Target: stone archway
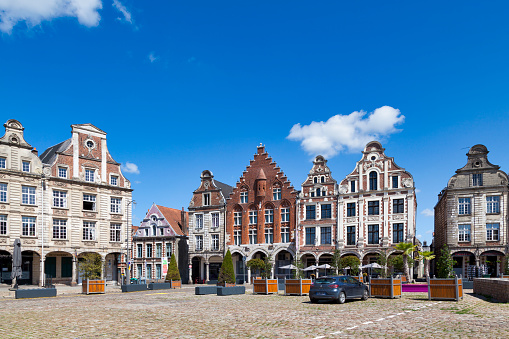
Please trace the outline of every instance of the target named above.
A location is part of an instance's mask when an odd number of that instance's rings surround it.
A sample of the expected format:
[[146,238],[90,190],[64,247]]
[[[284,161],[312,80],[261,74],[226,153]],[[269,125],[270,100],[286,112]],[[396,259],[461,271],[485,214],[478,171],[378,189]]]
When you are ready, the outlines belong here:
[[234,269],[235,274],[237,282],[241,284],[248,280],[248,271],[245,265],[246,264],[247,256],[242,253],[238,251],[234,251],[232,254],[232,258]]
[[292,264],[294,260],[292,255],[289,251],[285,250],[280,250],[275,256],[274,271],[274,275],[279,278],[291,279],[293,271],[289,269],[281,269],[278,267],[286,266]]

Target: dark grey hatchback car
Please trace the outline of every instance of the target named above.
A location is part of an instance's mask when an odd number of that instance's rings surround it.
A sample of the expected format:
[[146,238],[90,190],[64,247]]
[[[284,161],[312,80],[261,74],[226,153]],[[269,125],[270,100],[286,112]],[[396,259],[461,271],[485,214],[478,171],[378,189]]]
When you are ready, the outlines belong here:
[[320,300],[328,300],[340,303],[340,304],[344,303],[346,299],[359,298],[363,300],[367,300],[369,296],[368,286],[356,280],[350,276],[325,276],[317,278],[310,288],[309,295],[310,301],[314,303]]

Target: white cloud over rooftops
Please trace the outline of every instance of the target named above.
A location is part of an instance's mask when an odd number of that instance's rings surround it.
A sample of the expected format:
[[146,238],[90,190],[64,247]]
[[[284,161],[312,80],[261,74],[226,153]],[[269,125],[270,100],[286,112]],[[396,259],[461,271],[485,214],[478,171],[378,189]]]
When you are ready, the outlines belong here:
[[356,111],[346,115],[337,115],[333,116],[326,121],[312,122],[308,125],[295,124],[291,129],[287,139],[301,142],[301,147],[308,153],[312,155],[320,154],[326,157],[330,158],[341,152],[356,152],[362,150],[369,141],[380,139],[401,131],[395,127],[402,124],[405,118],[398,109],[388,106],[383,106],[368,114],[366,111]]
[[149,61],[152,63],[156,62],[160,59],[159,57],[155,55],[155,52],[150,52],[148,56]]
[[127,163],[121,165],[121,168],[123,172],[127,173],[138,174],[140,173],[137,165],[133,163],[129,162],[125,162]]
[[434,214],[433,210],[432,210],[428,208],[426,209],[425,209],[420,213],[427,217],[433,217],[434,215]]
[[44,21],[50,21],[53,19],[61,17],[76,17],[80,24],[90,27],[97,26],[100,20],[100,16],[98,10],[102,9],[102,0],[0,0],[0,31],[10,34],[14,26],[21,22],[25,22],[29,26],[35,26],[40,24]]
[[[131,14],[123,4],[118,0],[113,0],[113,7],[120,11],[124,17],[124,20],[132,24],[132,16]],[[122,18],[117,18],[120,20],[122,20]]]

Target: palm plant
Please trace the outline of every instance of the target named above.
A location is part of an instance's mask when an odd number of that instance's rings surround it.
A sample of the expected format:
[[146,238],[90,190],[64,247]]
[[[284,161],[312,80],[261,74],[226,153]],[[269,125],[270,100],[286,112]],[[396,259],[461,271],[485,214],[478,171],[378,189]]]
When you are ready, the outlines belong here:
[[407,243],[401,242],[396,245],[395,248],[398,251],[402,251],[404,272],[408,282],[410,282],[410,278],[408,260],[408,256],[412,254],[412,253],[416,247],[416,246],[411,243]]
[[419,252],[420,258],[424,260],[424,275],[427,277],[429,277],[429,264],[431,260],[435,258],[435,256],[433,253],[433,251],[422,251],[424,252]]

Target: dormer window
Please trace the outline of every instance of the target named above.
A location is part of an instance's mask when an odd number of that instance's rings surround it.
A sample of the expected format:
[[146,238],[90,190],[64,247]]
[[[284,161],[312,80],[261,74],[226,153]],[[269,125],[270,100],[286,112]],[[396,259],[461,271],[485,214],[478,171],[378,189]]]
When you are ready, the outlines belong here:
[[211,202],[211,200],[210,193],[204,193],[203,196],[203,206],[210,206]]
[[111,175],[110,180],[110,185],[117,186],[118,186],[118,176],[114,175]]
[[356,191],[356,183],[355,181],[351,181],[350,184],[351,188],[350,186],[350,189],[352,193]]
[[318,183],[318,178],[316,177],[314,177],[314,181],[312,182],[317,183]]
[[472,186],[483,186],[483,174],[481,173],[476,173],[472,174]]
[[63,167],[59,167],[58,170],[58,177],[61,178],[67,178],[67,168]]
[[86,139],[85,146],[90,149],[94,148],[95,144],[93,140],[89,139],[87,141]]
[[325,178],[323,175],[321,178],[321,183],[324,183],[325,182]]
[[25,172],[30,172],[30,162],[28,161],[22,161],[22,171]]
[[273,188],[273,200],[281,200],[281,189],[282,188],[277,187]]

